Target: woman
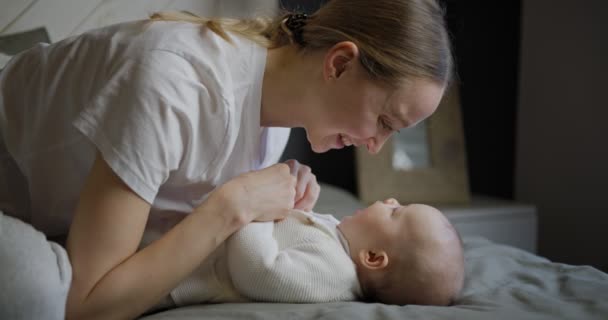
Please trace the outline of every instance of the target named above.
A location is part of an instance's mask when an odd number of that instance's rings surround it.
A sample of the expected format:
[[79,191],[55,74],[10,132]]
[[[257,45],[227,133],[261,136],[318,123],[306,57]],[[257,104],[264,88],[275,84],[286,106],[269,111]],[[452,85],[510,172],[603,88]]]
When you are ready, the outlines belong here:
[[[450,77],[451,53],[441,9],[434,0],[332,0],[312,16],[288,15],[276,20],[208,20],[184,14],[154,14],[151,20],[122,24],[96,30],[46,46],[41,45],[16,56],[1,74],[0,127],[2,133],[0,202],[6,215],[0,215],[3,294],[0,317],[13,317],[76,318],[134,318],[154,306],[231,234],[249,222],[282,219],[289,208],[312,210],[320,189],[310,169],[294,160],[276,166],[291,127],[304,127],[313,151],[321,152],[353,145],[365,147],[375,154],[394,131],[417,123],[435,112]],[[66,249],[45,239],[68,233]]]

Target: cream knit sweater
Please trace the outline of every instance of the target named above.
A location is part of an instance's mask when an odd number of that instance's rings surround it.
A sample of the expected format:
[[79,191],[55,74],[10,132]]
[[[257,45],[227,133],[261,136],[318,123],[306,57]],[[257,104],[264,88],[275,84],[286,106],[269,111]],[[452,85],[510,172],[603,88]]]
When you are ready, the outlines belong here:
[[340,240],[336,228],[338,221],[331,216],[294,210],[285,220],[278,222],[251,223],[237,232],[209,256],[201,266],[170,293],[177,306],[200,303],[255,301],[307,303],[356,300],[361,292],[354,264]]

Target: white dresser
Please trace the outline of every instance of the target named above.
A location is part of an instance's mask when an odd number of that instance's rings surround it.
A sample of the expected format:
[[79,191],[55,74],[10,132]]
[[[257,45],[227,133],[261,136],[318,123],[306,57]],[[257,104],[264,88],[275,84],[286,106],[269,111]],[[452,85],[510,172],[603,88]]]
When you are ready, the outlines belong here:
[[468,205],[464,206],[438,206],[459,232],[462,237],[471,236],[481,236],[494,242],[506,244],[526,250],[536,254],[537,242],[537,218],[536,207],[532,205],[497,199],[481,197],[473,197],[472,202]]

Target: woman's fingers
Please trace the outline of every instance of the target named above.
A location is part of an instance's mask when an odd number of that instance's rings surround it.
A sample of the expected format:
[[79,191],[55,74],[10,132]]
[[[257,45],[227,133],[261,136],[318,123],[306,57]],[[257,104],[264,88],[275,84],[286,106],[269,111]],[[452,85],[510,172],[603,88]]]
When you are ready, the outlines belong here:
[[[300,165],[299,170],[297,173],[297,178],[296,191],[295,198],[296,202],[301,200],[305,195],[311,181],[314,176],[311,172],[310,167],[304,165]],[[316,183],[316,177],[315,180]]]
[[[304,171],[303,168],[304,166],[300,164],[297,160],[291,159],[284,162],[285,164],[289,166],[291,175],[297,178],[295,190],[295,197],[294,201],[297,203],[302,197],[305,191],[306,185],[302,180],[304,177],[302,175]],[[310,168],[308,168],[308,169],[310,173]]]
[[286,216],[287,211],[293,208],[295,203],[296,195],[297,178],[292,175],[290,167],[287,165],[278,163],[268,168],[278,170],[278,175],[274,178],[279,180],[274,188],[270,188],[271,193],[267,194],[274,200],[278,203],[282,204]]
[[238,176],[229,181],[219,188],[217,192],[226,203],[228,209],[235,210],[246,221],[266,221],[284,218],[294,206],[295,190],[297,179],[291,175],[289,166],[282,164],[277,164],[261,170],[249,172]]

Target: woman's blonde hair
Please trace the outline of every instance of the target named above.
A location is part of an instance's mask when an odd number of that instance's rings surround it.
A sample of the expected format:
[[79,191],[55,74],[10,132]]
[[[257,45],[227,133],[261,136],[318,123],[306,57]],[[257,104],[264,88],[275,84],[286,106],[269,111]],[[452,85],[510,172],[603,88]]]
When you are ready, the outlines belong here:
[[[444,11],[436,0],[330,0],[316,12],[308,17],[302,30],[302,44],[298,47],[304,53],[316,50],[327,49],[342,41],[352,41],[359,49],[361,63],[372,79],[378,80],[391,86],[398,86],[409,78],[426,78],[443,85],[447,84],[451,78],[453,62],[450,43],[444,19]],[[204,25],[228,41],[231,41],[227,31],[246,37],[267,48],[276,48],[294,43],[290,33],[282,24],[289,13],[285,14],[274,19],[266,18],[244,19],[204,18],[188,13],[162,12],[151,15],[151,20],[186,21]]]

